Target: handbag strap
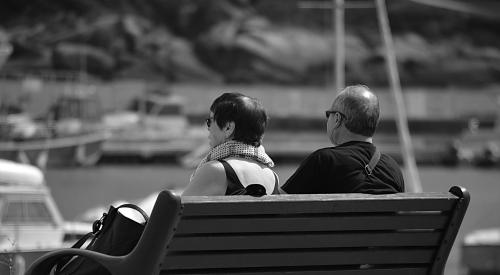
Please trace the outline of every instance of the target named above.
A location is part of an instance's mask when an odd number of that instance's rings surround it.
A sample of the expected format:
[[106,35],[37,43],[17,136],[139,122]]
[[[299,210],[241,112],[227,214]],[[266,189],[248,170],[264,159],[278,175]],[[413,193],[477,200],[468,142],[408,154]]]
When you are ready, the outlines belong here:
[[[61,270],[73,257],[74,256],[64,256],[59,259],[55,265],[55,274],[59,274]],[[93,238],[95,235],[93,232],[89,232],[80,238],[71,248],[81,248],[86,242],[89,238]],[[93,243],[95,239],[92,239],[90,244],[87,246],[89,246]]]
[[367,165],[366,164],[364,168],[365,170],[365,174],[366,172],[367,176],[371,176],[374,169],[380,159],[381,154],[379,150],[376,148],[375,147],[375,151],[372,157]]
[[130,204],[126,203],[128,204],[123,204],[115,208],[115,207],[111,206],[109,211],[107,212],[109,213],[103,213],[103,215],[99,220],[95,220],[93,223],[92,228],[93,233],[97,236],[101,231],[106,223],[107,217],[111,216],[110,215],[114,217],[120,208],[130,208],[137,211],[138,212],[142,215],[146,223],[148,222],[149,218],[149,217],[146,212],[139,207],[133,204]]
[[148,222],[149,218],[148,214],[142,209],[136,205],[126,203],[128,204],[123,204],[117,207],[116,209],[118,210],[120,208],[130,208],[135,210],[139,212],[143,217],[146,222]]
[[92,232],[90,232],[86,234],[77,241],[71,248],[81,248],[86,241],[90,238],[93,237],[94,233]]

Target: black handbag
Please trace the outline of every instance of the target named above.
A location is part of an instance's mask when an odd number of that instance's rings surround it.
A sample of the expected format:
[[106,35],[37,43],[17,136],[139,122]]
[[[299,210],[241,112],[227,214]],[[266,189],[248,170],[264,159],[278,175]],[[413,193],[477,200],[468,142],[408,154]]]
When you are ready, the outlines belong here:
[[[94,251],[114,256],[120,256],[128,254],[136,245],[141,236],[149,217],[142,209],[135,205],[131,204],[124,204],[116,207],[111,206],[108,213],[104,213],[102,217],[93,223],[92,232],[88,233],[74,244],[71,248],[81,248],[84,244],[90,240],[90,242],[85,249]],[[78,256],[73,257],[64,257],[59,260],[55,267],[54,274],[59,275],[106,275],[111,274],[103,267],[94,261]],[[139,212],[144,217],[145,223],[139,223],[126,217],[118,211],[121,208],[130,208]]]

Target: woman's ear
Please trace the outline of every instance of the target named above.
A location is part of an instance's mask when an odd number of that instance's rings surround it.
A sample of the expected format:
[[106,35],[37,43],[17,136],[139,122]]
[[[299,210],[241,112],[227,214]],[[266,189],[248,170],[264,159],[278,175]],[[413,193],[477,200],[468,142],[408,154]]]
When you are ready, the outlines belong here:
[[226,138],[229,138],[233,136],[235,128],[235,122],[231,121],[229,122],[227,122],[223,129]]

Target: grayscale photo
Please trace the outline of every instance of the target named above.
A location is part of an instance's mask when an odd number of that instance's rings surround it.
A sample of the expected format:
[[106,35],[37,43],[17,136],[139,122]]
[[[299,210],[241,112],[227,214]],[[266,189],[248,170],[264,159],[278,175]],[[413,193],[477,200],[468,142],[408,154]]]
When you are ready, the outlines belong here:
[[277,274],[406,274],[485,275],[500,274],[500,89],[500,1],[489,0],[255,0],[3,0],[0,9],[0,275]]

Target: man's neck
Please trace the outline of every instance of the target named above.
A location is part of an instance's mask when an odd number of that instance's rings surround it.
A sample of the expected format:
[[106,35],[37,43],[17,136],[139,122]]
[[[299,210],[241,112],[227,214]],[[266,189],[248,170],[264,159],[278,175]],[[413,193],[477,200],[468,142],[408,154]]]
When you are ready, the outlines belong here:
[[373,139],[372,137],[368,137],[361,135],[350,133],[346,133],[345,135],[341,137],[340,142],[338,143],[339,145],[348,142],[355,141],[364,142],[373,143]]

